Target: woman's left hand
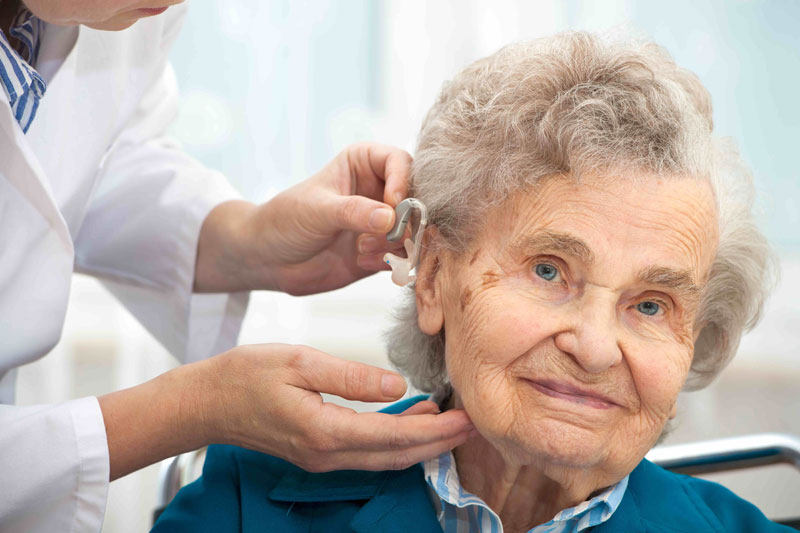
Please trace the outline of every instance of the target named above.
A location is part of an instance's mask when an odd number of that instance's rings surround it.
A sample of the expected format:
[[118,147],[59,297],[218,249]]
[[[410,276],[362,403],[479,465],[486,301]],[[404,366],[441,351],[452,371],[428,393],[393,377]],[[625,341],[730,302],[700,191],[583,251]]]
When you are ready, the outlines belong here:
[[257,206],[241,201],[227,202],[216,207],[205,220],[200,237],[194,289],[199,292],[225,292],[253,289],[280,290],[296,296],[337,289],[387,267],[382,258],[387,251],[395,251],[401,247],[384,239],[395,220],[393,208],[406,197],[412,157],[403,150],[379,144],[363,143],[348,147],[317,174],[280,194],[265,204]]

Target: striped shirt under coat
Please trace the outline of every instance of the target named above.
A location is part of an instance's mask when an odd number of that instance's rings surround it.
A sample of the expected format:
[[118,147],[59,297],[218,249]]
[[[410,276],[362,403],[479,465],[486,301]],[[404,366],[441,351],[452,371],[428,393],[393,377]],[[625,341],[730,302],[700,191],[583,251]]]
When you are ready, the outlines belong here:
[[8,99],[13,114],[25,134],[26,134],[35,116],[40,100],[44,94],[46,86],[42,78],[34,69],[38,56],[41,38],[44,28],[44,23],[33,15],[29,10],[22,6],[12,22],[9,33],[21,43],[19,51],[12,47],[5,33],[0,29],[0,83]]
[[[503,533],[503,527],[499,517],[481,498],[464,490],[460,483],[452,451],[448,451],[433,459],[423,462],[424,473],[439,521],[444,533],[465,533],[480,532]],[[561,511],[550,521],[530,529],[528,533],[578,533],[608,520],[616,510],[622,500],[628,484],[628,475],[622,480],[608,488],[600,494],[575,506]]]

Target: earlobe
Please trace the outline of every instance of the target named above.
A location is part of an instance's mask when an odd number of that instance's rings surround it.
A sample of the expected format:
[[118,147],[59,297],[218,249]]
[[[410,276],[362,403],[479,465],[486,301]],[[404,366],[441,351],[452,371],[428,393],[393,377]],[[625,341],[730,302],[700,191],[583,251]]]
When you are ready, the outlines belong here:
[[677,401],[673,406],[669,416],[669,419],[672,420],[677,416]]
[[444,315],[441,286],[442,275],[440,249],[437,245],[438,233],[435,227],[428,227],[423,243],[423,250],[420,260],[415,287],[416,302],[418,314],[418,324],[421,330],[428,335],[436,335],[441,331],[444,325]]

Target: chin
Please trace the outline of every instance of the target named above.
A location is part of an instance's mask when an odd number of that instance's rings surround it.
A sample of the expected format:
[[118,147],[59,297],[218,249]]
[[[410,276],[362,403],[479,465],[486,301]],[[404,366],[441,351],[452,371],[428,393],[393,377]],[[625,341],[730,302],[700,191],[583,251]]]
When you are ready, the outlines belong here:
[[603,431],[596,429],[590,429],[557,420],[550,420],[546,419],[542,421],[531,421],[530,426],[525,428],[517,438],[525,452],[531,458],[533,463],[556,465],[571,468],[592,468],[604,462],[609,454],[609,443]]
[[119,31],[127,29],[137,22],[140,18],[129,14],[124,13],[106,21],[86,23],[85,25],[93,29],[107,31]]

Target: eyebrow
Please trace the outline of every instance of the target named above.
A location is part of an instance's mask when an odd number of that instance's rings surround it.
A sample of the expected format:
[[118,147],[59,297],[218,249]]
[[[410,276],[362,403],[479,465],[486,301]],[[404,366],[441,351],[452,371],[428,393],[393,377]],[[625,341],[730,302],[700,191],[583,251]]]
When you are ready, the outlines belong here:
[[[540,230],[532,234],[524,236],[514,242],[511,246],[512,251],[519,254],[533,250],[540,252],[558,252],[570,255],[577,258],[587,265],[591,265],[595,260],[594,254],[586,242],[570,234],[546,230]],[[678,269],[661,266],[650,266],[639,272],[637,278],[640,283],[662,287],[676,293],[686,299],[693,301],[697,300],[702,292],[702,288],[694,280],[692,269]]]
[[671,290],[690,300],[696,300],[702,292],[702,288],[695,283],[693,274],[691,270],[683,270],[664,267],[653,266],[645,269],[639,273],[638,278],[641,283],[660,286]]
[[534,250],[541,252],[559,252],[570,255],[579,259],[584,263],[589,264],[594,263],[594,254],[587,244],[582,240],[569,234],[545,230],[539,230],[535,234],[523,236],[512,244],[511,248],[513,252],[518,253]]

